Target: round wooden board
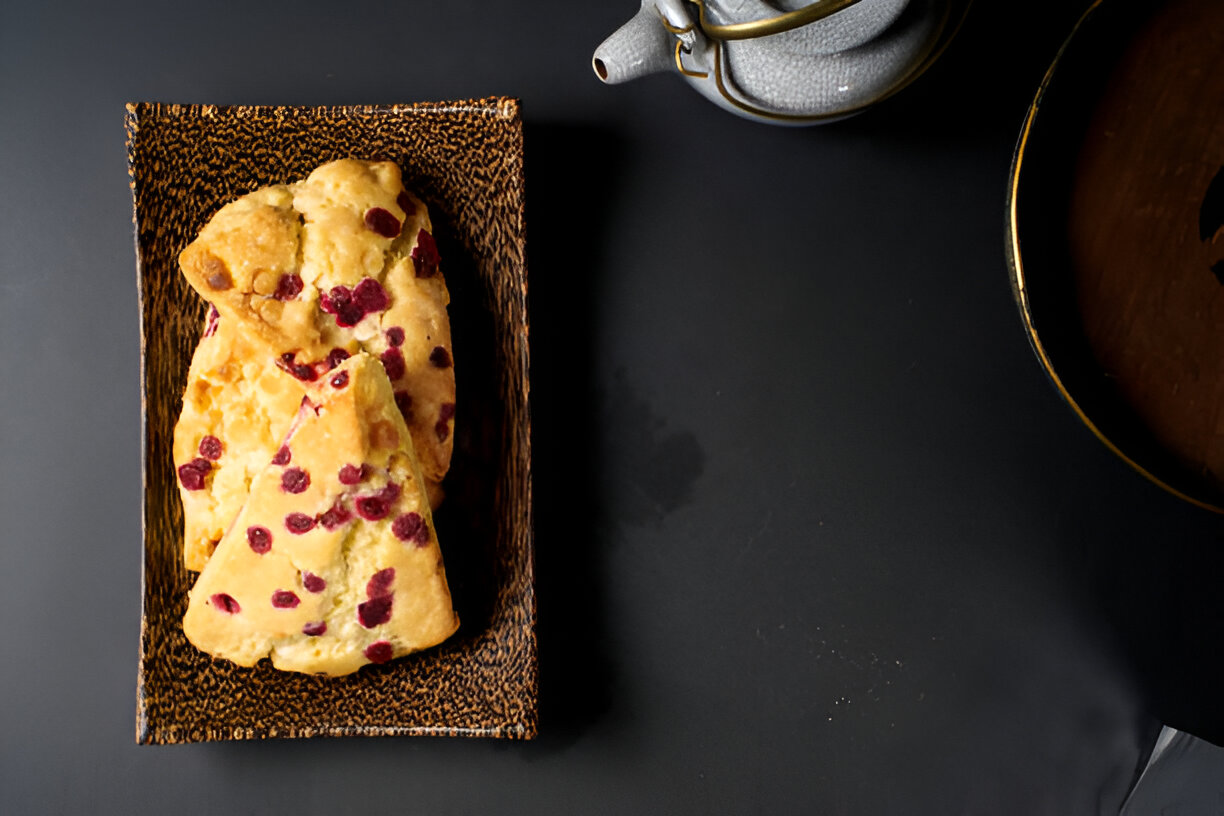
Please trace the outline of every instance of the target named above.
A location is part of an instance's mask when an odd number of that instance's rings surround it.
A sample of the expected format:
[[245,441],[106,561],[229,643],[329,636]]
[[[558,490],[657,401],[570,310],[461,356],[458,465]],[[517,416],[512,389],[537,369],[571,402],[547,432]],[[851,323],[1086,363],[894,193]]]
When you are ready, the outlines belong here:
[[1065,47],[1032,111],[1017,154],[1013,185],[1013,276],[1034,344],[1056,384],[1093,430],[1145,475],[1186,498],[1217,509],[1224,506],[1224,88],[1224,5],[1216,0],[1181,0],[1160,4],[1124,4],[1119,0],[1094,5]]

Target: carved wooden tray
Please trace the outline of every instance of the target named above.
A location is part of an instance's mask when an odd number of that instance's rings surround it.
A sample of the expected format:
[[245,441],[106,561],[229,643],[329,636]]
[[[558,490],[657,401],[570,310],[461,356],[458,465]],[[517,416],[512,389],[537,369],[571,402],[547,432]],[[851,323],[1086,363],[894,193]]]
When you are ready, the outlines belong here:
[[[518,103],[510,98],[458,102],[366,107],[230,107],[154,104],[129,104],[126,119],[134,211],[141,320],[144,489],[143,605],[137,703],[137,741],[144,743],[315,736],[446,735],[531,738],[537,727],[537,671],[531,491],[522,126]],[[171,457],[171,442],[187,371],[207,307],[177,271],[176,255],[221,204],[261,186],[304,178],[316,165],[346,156],[397,161],[407,184],[429,204],[449,289],[458,396],[455,454],[436,522],[461,628],[439,647],[338,679],[278,672],[265,661],[251,670],[208,657],[187,643],[180,625],[193,575],[181,563],[182,514]]]

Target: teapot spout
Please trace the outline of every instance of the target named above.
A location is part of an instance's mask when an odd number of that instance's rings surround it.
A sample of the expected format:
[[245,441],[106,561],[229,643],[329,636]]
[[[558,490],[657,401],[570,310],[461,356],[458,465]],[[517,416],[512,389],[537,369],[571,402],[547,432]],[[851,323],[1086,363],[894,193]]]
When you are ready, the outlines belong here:
[[593,54],[592,67],[598,77],[607,84],[619,84],[652,73],[668,69],[672,65],[671,39],[662,22],[653,0],[644,0],[638,13],[601,44]]

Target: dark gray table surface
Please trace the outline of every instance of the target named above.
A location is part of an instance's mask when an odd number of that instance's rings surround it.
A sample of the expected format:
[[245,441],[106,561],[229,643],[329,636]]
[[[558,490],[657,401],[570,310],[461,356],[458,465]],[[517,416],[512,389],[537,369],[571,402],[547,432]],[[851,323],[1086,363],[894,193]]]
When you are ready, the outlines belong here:
[[[752,124],[723,113],[667,75],[604,88],[589,69],[591,50],[636,8],[636,3],[304,3],[6,3],[0,6],[0,561],[4,657],[0,660],[0,813],[32,813],[672,813],[1114,814],[1160,720],[1221,740],[1221,521],[1160,491],[1115,459],[1060,402],[1031,354],[1006,282],[1003,245],[1006,174],[1027,103],[1084,4],[978,2],[953,47],[923,80],[883,105],[845,123],[795,131]],[[526,125],[542,732],[534,743],[439,738],[347,739],[142,747],[133,740],[141,565],[139,330],[122,114],[125,101],[309,104],[441,100],[495,95],[522,98]]]

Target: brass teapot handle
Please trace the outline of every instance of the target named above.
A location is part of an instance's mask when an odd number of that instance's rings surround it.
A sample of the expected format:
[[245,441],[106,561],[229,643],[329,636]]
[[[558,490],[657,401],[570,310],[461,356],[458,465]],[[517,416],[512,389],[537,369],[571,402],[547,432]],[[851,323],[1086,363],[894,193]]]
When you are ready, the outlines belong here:
[[703,33],[709,38],[723,41],[744,40],[785,32],[823,19],[860,2],[860,0],[817,0],[802,8],[771,17],[745,22],[719,25],[707,21],[705,0],[691,0],[698,10],[698,24]]

